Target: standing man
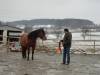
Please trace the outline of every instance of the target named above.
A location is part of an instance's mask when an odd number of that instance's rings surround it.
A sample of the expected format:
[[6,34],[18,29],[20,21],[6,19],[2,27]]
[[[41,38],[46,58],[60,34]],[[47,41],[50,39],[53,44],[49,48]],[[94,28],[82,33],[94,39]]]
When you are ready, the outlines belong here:
[[[64,47],[63,52],[63,64],[65,64],[69,65],[70,63],[70,50],[72,38],[72,36],[71,32],[68,32],[70,31],[66,28],[65,30],[64,28],[64,33],[65,33],[64,37],[62,41],[63,47]],[[67,64],[66,61],[66,54],[67,56]]]

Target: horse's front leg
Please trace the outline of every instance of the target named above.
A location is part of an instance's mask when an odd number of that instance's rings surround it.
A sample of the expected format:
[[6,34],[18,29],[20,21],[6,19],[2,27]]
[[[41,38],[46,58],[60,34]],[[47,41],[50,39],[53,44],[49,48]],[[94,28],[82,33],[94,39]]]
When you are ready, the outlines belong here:
[[28,55],[27,60],[29,60],[30,48],[28,46]]
[[32,61],[34,58],[34,52],[35,48],[32,47]]

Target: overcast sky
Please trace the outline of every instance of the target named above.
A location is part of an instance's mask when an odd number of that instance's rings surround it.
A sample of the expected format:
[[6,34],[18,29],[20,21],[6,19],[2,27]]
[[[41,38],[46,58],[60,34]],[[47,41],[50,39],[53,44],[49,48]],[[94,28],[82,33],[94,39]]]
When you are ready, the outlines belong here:
[[43,18],[52,19],[58,19],[71,18],[84,19],[88,19],[94,22],[95,23],[96,23],[100,24],[100,0],[0,0],[0,20],[3,21],[8,21],[23,20],[23,19],[26,20]]

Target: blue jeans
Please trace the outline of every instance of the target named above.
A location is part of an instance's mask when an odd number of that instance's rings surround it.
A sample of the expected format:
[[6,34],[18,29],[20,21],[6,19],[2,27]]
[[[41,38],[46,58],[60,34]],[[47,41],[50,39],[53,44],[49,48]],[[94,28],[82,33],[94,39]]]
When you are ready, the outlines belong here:
[[63,52],[63,64],[66,64],[66,54],[67,56],[67,64],[71,63],[70,62],[70,48],[68,48],[64,47]]

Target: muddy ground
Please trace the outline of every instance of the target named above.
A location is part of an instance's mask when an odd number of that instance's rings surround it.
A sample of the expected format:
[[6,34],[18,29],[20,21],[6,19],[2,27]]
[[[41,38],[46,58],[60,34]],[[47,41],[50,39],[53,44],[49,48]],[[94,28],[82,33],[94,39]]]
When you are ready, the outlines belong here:
[[49,55],[45,53],[41,52],[35,52],[34,56],[34,60],[32,62],[31,57],[30,55],[30,59],[28,62],[26,59],[22,59],[21,54],[20,52],[6,52],[8,51],[4,48],[5,49],[0,49],[0,75],[100,75],[100,55],[95,55],[91,54],[93,55],[80,54],[82,55],[78,54],[71,54],[71,61],[70,65],[63,65],[61,64],[62,60],[62,54],[56,54],[52,56]]

